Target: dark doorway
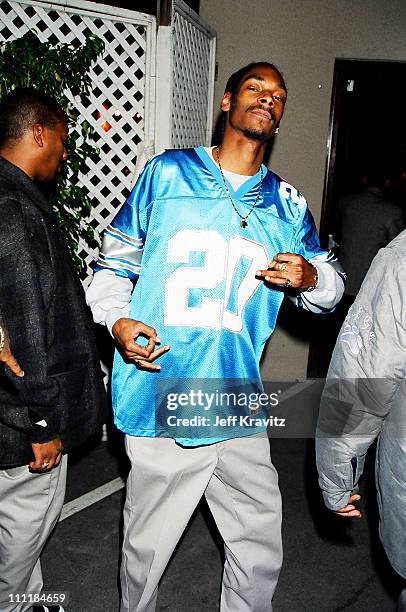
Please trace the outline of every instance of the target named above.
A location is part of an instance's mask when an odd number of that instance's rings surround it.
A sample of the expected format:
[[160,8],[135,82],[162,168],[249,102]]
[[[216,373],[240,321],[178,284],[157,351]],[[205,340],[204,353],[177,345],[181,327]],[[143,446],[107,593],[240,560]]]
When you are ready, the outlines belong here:
[[[334,241],[340,242],[339,230],[340,220],[338,203],[341,197],[356,190],[356,181],[360,174],[360,170],[367,159],[384,158],[387,164],[393,163],[395,175],[395,166],[400,165],[405,169],[406,149],[406,93],[404,85],[406,81],[406,63],[400,62],[337,59],[335,63],[330,118],[330,128],[320,232],[321,243],[325,248],[334,246]],[[329,316],[315,327],[309,353],[308,377],[324,377],[344,312],[338,312]],[[369,219],[365,219],[366,226]],[[406,207],[406,201],[402,204]]]

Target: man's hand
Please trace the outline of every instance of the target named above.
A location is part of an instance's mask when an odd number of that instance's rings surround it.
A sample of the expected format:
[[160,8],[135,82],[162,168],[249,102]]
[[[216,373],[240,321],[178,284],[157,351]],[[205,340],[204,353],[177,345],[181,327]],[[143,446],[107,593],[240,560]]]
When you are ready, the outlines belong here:
[[29,463],[29,468],[31,472],[43,472],[48,471],[55,467],[59,464],[62,454],[62,449],[63,447],[61,439],[58,437],[48,442],[42,443],[32,443],[31,445],[35,460]]
[[[170,349],[169,344],[155,350],[155,345],[161,342],[156,333],[155,329],[139,321],[128,318],[120,318],[114,324],[112,328],[112,333],[119,344],[125,357],[134,363],[138,369],[150,371],[160,371],[161,366],[151,363]],[[148,342],[145,347],[134,341],[140,336],[147,338]]]
[[283,287],[299,289],[305,290],[310,287],[314,286],[317,278],[317,272],[315,267],[300,255],[288,252],[286,253],[278,253],[269,264],[267,270],[257,270],[256,276],[262,277],[264,281]]
[[349,518],[361,518],[362,516],[361,512],[355,508],[354,502],[360,501],[361,497],[359,494],[353,494],[350,498],[348,503],[346,506],[335,512],[337,515]]
[[0,362],[3,362],[15,375],[19,377],[23,377],[24,373],[21,367],[12,354],[8,337],[6,331],[2,327],[2,334],[4,334],[4,342],[3,347],[0,353]]

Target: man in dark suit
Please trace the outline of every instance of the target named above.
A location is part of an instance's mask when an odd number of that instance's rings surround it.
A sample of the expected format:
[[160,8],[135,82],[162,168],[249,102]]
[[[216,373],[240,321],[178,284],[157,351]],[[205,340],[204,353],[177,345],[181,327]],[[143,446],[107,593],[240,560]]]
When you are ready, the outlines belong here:
[[37,185],[52,180],[67,156],[65,144],[68,133],[66,117],[53,98],[31,89],[18,89],[0,101],[0,325],[7,330],[14,355],[24,372],[24,376],[17,376],[1,364],[0,377],[0,612],[53,611],[64,610],[59,604],[42,606],[32,597],[41,593],[42,577],[39,557],[43,547],[60,514],[65,493],[66,461],[63,454],[73,446],[83,442],[100,428],[104,421],[105,405],[103,382],[89,318],[80,282],[75,273],[57,227],[55,216],[45,196]]

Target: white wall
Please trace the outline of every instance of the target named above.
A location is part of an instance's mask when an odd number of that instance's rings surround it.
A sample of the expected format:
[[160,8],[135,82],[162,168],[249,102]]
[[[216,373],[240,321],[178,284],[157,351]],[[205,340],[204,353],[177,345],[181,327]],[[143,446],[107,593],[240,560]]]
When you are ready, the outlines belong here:
[[[264,59],[275,63],[283,72],[289,91],[287,106],[271,159],[272,168],[303,192],[318,223],[320,215],[325,168],[333,71],[335,58],[406,60],[406,0],[274,0],[200,0],[200,15],[217,30],[218,79],[215,91],[215,108],[217,109],[226,80],[233,71],[250,62]],[[262,368],[264,378],[283,379],[300,378],[305,376],[307,361],[307,345],[278,330],[273,337]],[[387,92],[377,91],[372,104],[377,104],[377,124],[370,129],[385,129],[385,112],[390,112],[389,83]]]

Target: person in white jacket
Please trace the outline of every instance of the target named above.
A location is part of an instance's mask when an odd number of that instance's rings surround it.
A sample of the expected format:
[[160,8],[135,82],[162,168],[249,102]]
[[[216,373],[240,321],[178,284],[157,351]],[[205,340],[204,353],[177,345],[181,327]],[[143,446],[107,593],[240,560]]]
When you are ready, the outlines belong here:
[[[343,324],[332,357],[322,398],[316,441],[317,468],[319,473],[319,482],[326,506],[341,516],[349,518],[360,518],[358,485],[368,448],[377,439],[376,466],[376,481],[380,523],[380,536],[389,561],[399,575],[406,580],[406,275],[406,231],[404,231],[385,248],[380,250],[374,259],[356,299]],[[406,612],[406,588],[403,588],[398,603],[398,612]]]

